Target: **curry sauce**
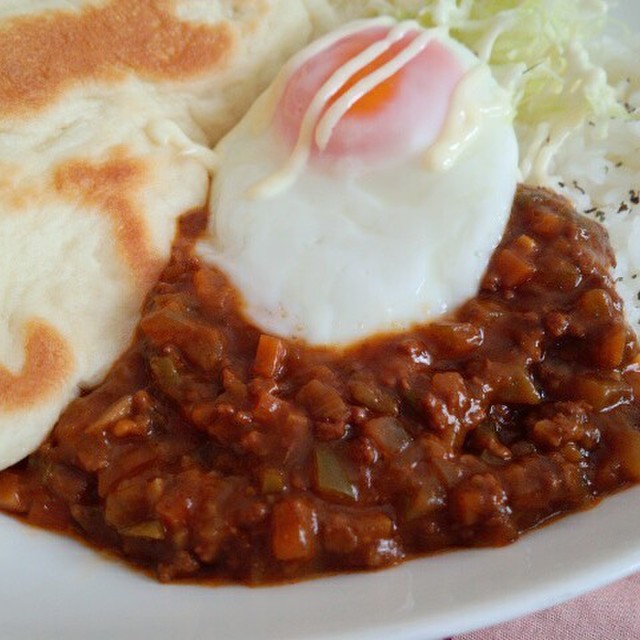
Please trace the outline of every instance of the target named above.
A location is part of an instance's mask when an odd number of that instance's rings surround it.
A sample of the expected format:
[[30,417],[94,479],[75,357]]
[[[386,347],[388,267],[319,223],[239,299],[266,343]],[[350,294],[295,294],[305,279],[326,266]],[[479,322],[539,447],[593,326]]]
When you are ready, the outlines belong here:
[[317,348],[263,333],[243,319],[241,298],[222,273],[198,260],[193,247],[206,222],[203,211],[183,217],[172,259],[146,303],[134,343],[101,384],[71,404],[48,439],[28,460],[0,474],[0,506],[37,525],[75,533],[144,567],[155,569],[160,580],[211,577],[256,584],[344,570],[381,568],[414,556],[453,547],[505,544],[552,517],[591,506],[604,495],[640,480],[640,353],[610,273],[614,260],[604,229],[575,213],[567,201],[547,191],[520,187],[505,235],[496,249],[477,295],[444,319],[400,333],[378,336],[343,350]]

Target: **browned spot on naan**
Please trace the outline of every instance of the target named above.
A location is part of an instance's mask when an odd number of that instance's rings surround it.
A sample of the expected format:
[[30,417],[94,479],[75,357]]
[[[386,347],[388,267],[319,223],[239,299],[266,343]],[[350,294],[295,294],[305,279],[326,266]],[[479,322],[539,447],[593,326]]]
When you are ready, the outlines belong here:
[[232,33],[225,23],[217,25],[200,25],[181,21],[172,13],[174,0],[112,0],[103,7],[86,7],[81,13],[50,11],[38,16],[20,17],[9,20],[8,26],[0,30],[0,115],[16,115],[45,106],[71,85],[88,79],[112,80],[131,72],[148,79],[182,79],[222,65],[233,43]]
[[54,188],[59,196],[97,209],[109,217],[112,224],[113,237],[124,260],[132,270],[137,284],[146,290],[153,284],[163,265],[162,257],[153,249],[146,223],[140,212],[140,206],[137,201],[138,190],[145,184],[146,167],[143,163],[117,152],[112,157],[103,162],[94,163],[87,160],[71,160],[59,166],[54,175]]
[[8,163],[0,162],[0,198],[3,202],[16,209],[22,208],[28,198],[24,194],[17,192],[15,186],[20,174],[18,168]]
[[0,204],[3,214],[8,214],[28,208],[32,204],[40,202],[44,196],[46,192],[41,181],[31,180],[25,180],[20,167],[6,162],[0,162]]
[[37,404],[61,388],[72,373],[74,361],[69,345],[55,328],[41,320],[32,320],[27,326],[25,345],[25,360],[21,371],[15,375],[0,364],[0,409],[9,411],[30,408]]

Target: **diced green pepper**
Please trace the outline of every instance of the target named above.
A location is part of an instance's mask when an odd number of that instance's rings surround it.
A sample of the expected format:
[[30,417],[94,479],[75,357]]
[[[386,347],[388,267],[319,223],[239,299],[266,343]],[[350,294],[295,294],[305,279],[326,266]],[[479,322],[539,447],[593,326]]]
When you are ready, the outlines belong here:
[[163,391],[172,397],[176,398],[180,396],[181,377],[173,359],[167,356],[150,358],[150,366],[157,383]]
[[285,487],[285,481],[282,473],[280,470],[273,468],[266,468],[262,474],[262,484],[261,489],[263,494],[268,494],[281,493]]
[[314,451],[317,490],[323,493],[344,497],[354,500],[358,497],[356,488],[350,481],[343,464],[335,452],[327,445],[317,445]]

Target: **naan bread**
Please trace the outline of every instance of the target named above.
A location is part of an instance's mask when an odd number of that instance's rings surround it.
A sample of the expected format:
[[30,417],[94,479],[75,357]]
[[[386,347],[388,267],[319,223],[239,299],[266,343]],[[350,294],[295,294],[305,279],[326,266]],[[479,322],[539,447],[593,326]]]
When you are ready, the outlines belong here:
[[67,403],[85,386],[97,382],[130,341],[140,305],[168,257],[177,217],[187,210],[205,205],[214,158],[208,148],[235,122],[277,71],[283,60],[337,17],[323,1],[261,0],[85,0],[11,0],[0,7],[0,327],[0,468],[10,465],[38,447]]

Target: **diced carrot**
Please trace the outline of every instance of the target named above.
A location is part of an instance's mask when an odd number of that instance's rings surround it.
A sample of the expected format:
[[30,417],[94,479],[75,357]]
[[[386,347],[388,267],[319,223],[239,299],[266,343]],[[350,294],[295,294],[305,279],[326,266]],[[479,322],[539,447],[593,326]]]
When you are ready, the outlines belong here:
[[282,367],[287,352],[285,343],[281,339],[265,334],[261,334],[259,341],[253,367],[254,373],[258,376],[269,378],[276,378]]
[[590,289],[581,296],[578,302],[579,309],[591,320],[610,319],[614,310],[612,300],[609,293],[602,289]]
[[598,411],[603,411],[610,408],[631,397],[632,391],[630,387],[622,380],[602,379],[585,375],[575,376],[571,386],[572,394],[575,399],[586,401],[593,408]]
[[316,531],[315,515],[313,510],[303,499],[287,499],[275,504],[272,513],[272,550],[276,559],[282,561],[296,561],[309,560],[314,556]]
[[536,242],[529,236],[525,234],[521,234],[512,244],[512,247],[515,252],[526,257],[530,257],[536,253],[538,246]]
[[22,493],[19,475],[10,471],[4,471],[0,476],[0,508],[7,511],[18,513],[22,513],[27,510],[26,501]]
[[636,400],[640,400],[640,369],[633,367],[635,368],[631,368],[625,372],[624,377],[625,381],[630,385],[633,390],[634,396]]
[[558,291],[569,292],[573,290],[578,286],[582,279],[582,275],[578,266],[567,260],[561,259],[554,259],[542,264],[540,271],[543,282],[548,286]]
[[494,267],[498,273],[501,280],[505,286],[511,288],[519,286],[531,278],[535,272],[535,267],[525,258],[520,256],[510,249],[501,249],[494,258]]
[[553,237],[560,233],[563,225],[562,220],[559,215],[549,210],[546,210],[542,207],[541,207],[535,211],[534,219],[532,221],[532,227],[535,232],[546,237]]
[[640,481],[640,431],[630,430],[621,430],[616,433],[613,441],[613,445],[617,454],[620,458],[621,467],[626,479],[635,482]]
[[627,342],[627,331],[625,325],[619,324],[611,327],[601,336],[598,344],[594,345],[594,353],[595,359],[598,365],[604,368],[614,368],[619,367],[623,360]]

